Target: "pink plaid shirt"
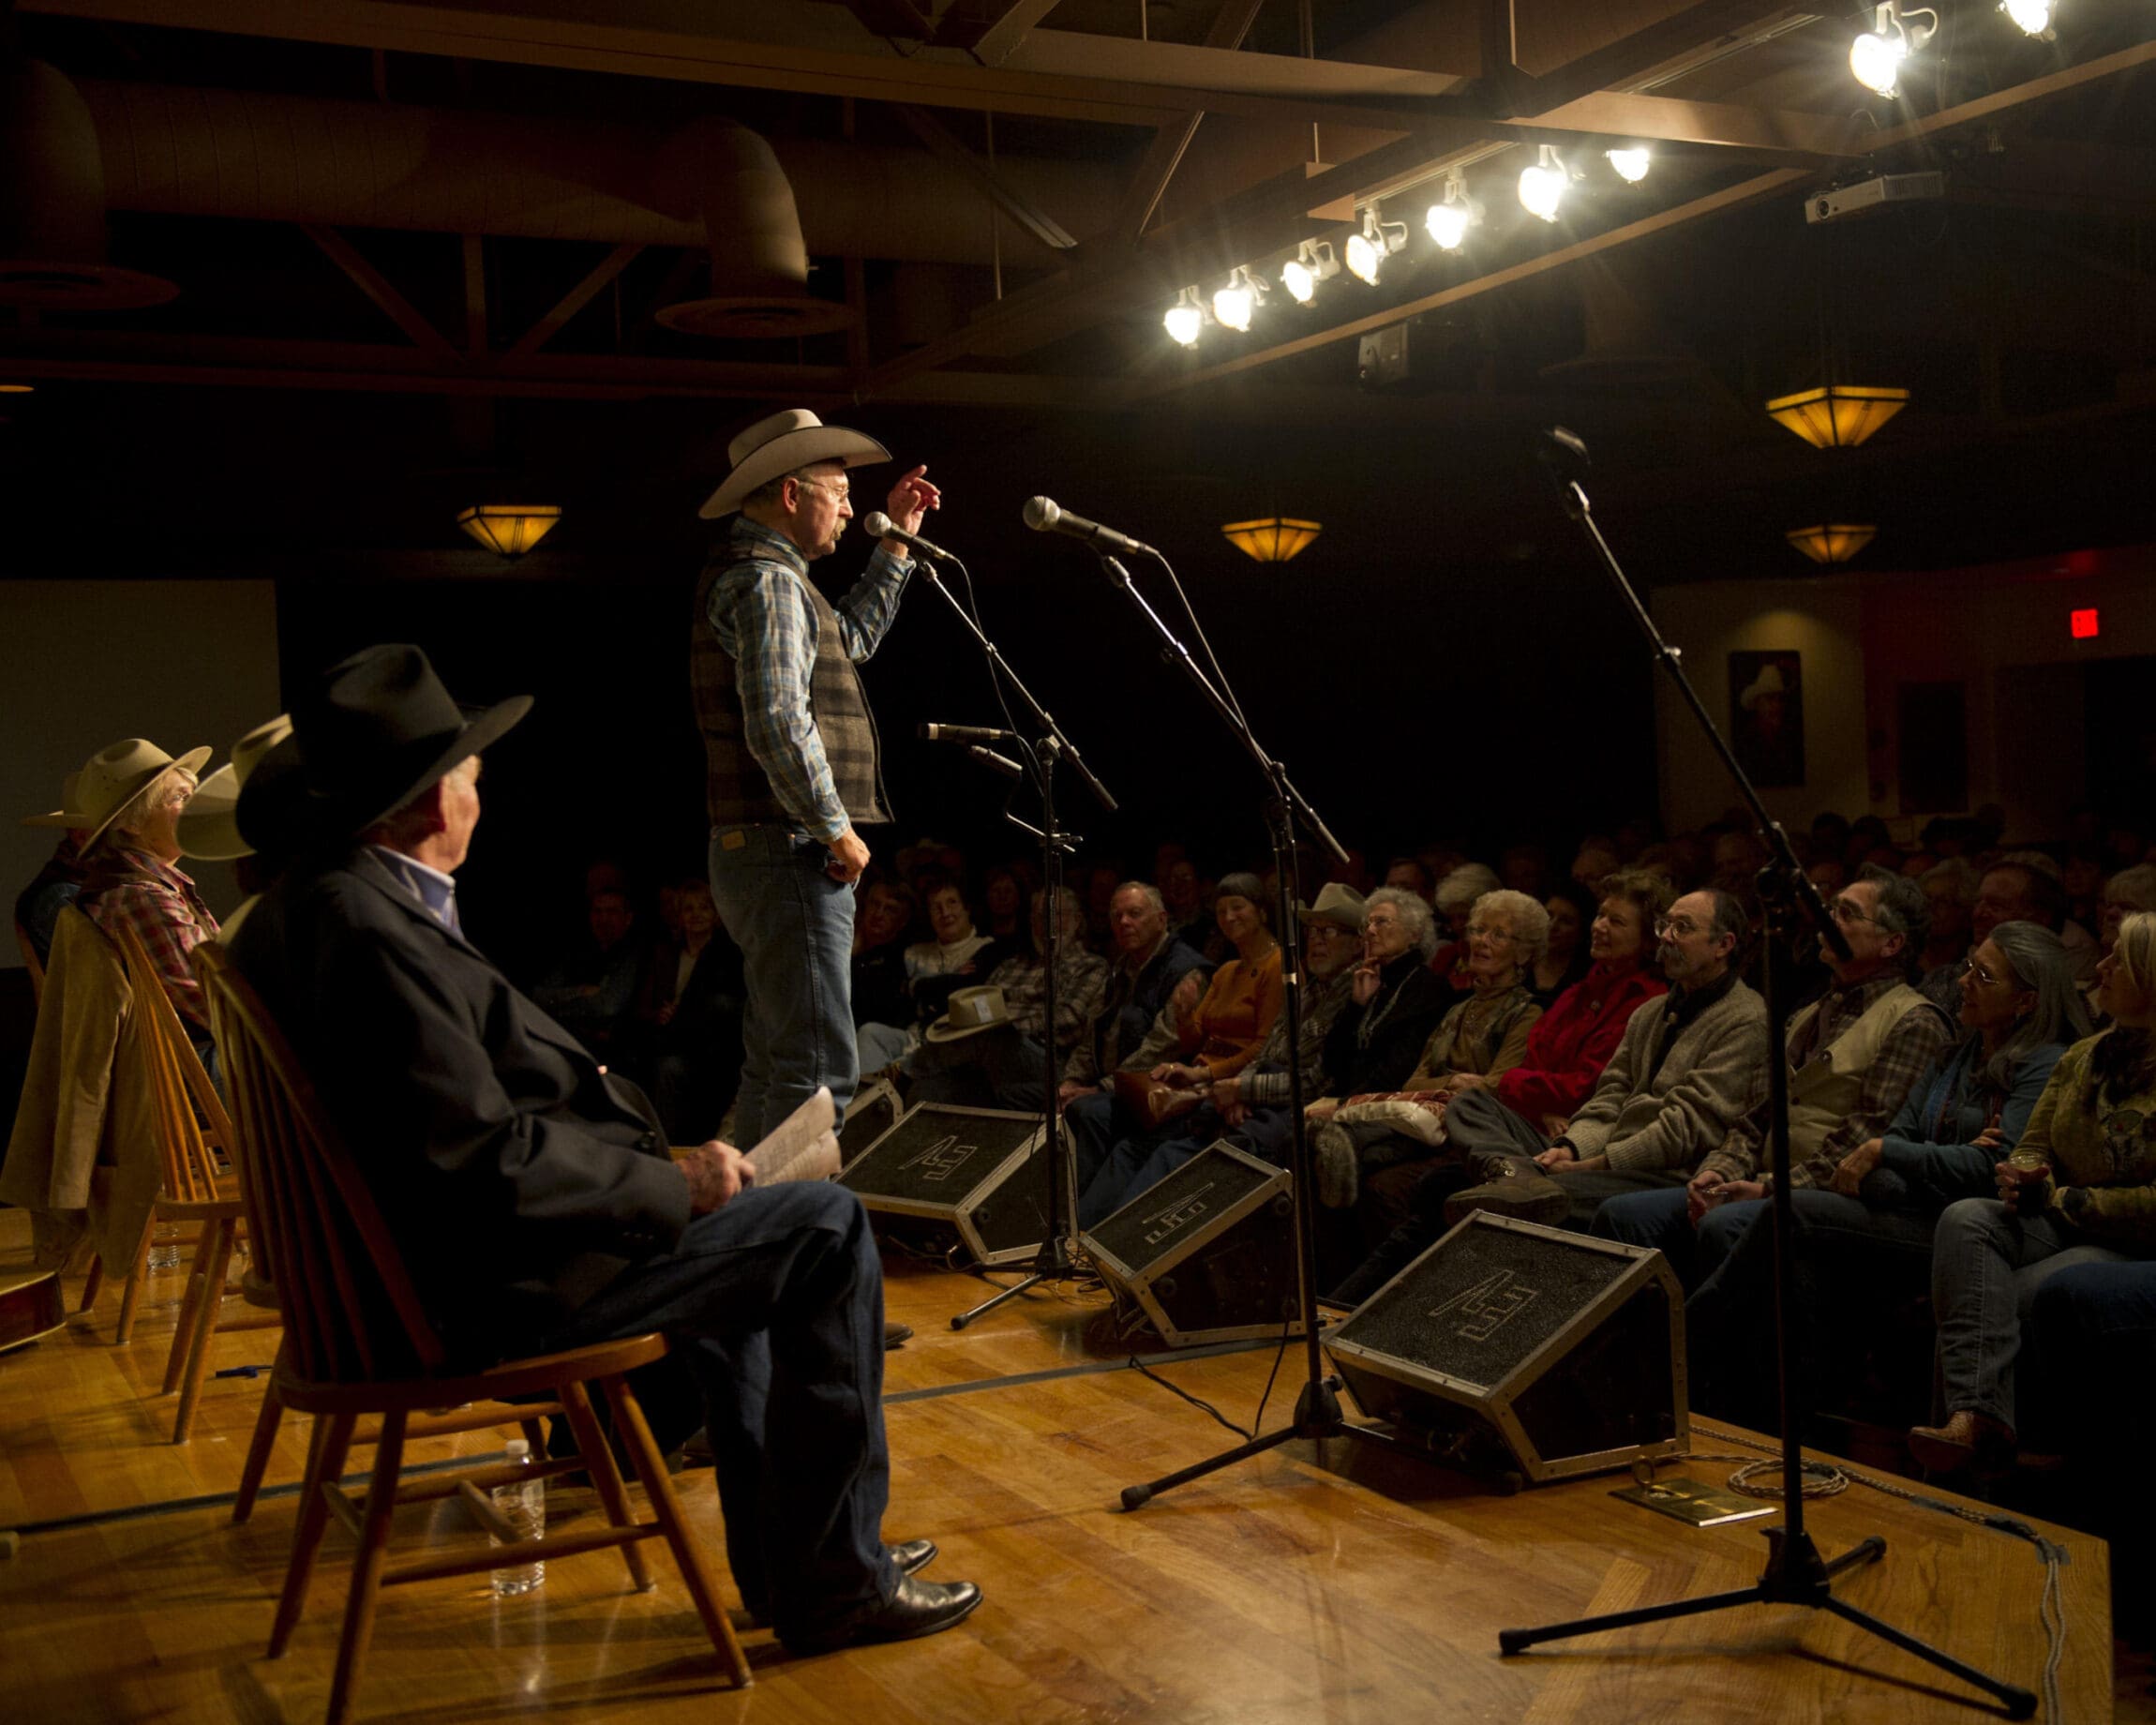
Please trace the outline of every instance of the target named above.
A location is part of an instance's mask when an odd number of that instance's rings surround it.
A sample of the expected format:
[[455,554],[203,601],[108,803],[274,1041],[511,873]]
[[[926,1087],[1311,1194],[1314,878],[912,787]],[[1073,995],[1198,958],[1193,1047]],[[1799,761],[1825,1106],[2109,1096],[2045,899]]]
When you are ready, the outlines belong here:
[[114,848],[96,855],[79,906],[115,942],[122,925],[133,928],[157,971],[175,1010],[184,1021],[206,1033],[209,1026],[201,990],[187,960],[192,948],[217,936],[219,926],[189,877],[177,867],[140,851]]

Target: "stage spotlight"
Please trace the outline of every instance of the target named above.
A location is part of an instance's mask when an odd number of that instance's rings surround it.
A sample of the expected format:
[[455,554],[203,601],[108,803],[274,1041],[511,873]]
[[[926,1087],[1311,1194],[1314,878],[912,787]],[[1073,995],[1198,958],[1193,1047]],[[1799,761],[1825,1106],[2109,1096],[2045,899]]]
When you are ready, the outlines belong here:
[[1181,346],[1193,347],[1200,338],[1207,315],[1199,299],[1197,288],[1193,285],[1183,289],[1179,300],[1165,312],[1162,324],[1170,337]]
[[1523,207],[1531,214],[1547,222],[1555,222],[1568,182],[1568,173],[1552,144],[1540,144],[1537,162],[1521,172],[1519,181],[1519,198]]
[[1262,304],[1267,292],[1266,283],[1254,276],[1249,265],[1239,265],[1233,271],[1227,283],[1214,294],[1212,304],[1215,321],[1221,325],[1239,333],[1248,332],[1256,308]]
[[1348,239],[1344,248],[1345,265],[1349,273],[1368,285],[1376,286],[1385,260],[1405,246],[1407,232],[1405,223],[1381,223],[1375,207],[1365,210],[1362,231]]
[[1311,303],[1318,285],[1338,274],[1340,266],[1330,242],[1305,240],[1296,258],[1288,262],[1281,271],[1281,284],[1298,305],[1307,306]]
[[2027,35],[2033,38],[2047,38],[2051,32],[2055,9],[2053,0],[2000,0],[1999,8]]
[[1426,229],[1434,242],[1444,250],[1456,250],[1462,243],[1474,218],[1473,207],[1467,199],[1462,176],[1456,172],[1448,177],[1443,202],[1430,206],[1426,215]]
[[1634,146],[1608,150],[1605,155],[1618,175],[1628,184],[1638,184],[1647,176],[1651,166],[1651,153],[1644,147]]
[[[1934,35],[1938,27],[1938,14],[1928,8],[1913,8],[1906,15],[1896,0],[1885,0],[1876,8],[1873,30],[1857,36],[1849,52],[1850,70],[1859,82],[1880,96],[1892,98],[1898,94],[1898,75],[1904,62]],[[1919,13],[1930,19],[1930,24],[1911,24],[1909,20]]]

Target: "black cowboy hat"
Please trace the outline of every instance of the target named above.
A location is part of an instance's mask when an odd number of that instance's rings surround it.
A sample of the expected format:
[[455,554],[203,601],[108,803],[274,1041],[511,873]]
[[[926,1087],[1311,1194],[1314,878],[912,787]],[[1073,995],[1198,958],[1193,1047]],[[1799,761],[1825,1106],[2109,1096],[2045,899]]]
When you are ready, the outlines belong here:
[[[532,706],[531,697],[517,696],[473,713],[452,699],[420,647],[386,643],[366,649],[326,670],[292,707],[293,735],[270,752],[240,795],[237,817],[242,834],[262,850],[351,839],[418,796],[463,760],[486,749],[520,721]],[[283,767],[299,765],[303,795],[268,796],[271,786],[290,779]]]

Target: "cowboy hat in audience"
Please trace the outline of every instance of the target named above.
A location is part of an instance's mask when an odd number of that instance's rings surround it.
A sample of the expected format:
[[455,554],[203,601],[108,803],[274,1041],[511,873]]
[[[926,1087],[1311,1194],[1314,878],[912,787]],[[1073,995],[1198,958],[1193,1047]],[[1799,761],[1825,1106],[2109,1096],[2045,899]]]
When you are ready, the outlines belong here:
[[145,739],[135,738],[115,742],[95,754],[79,772],[74,808],[80,812],[85,849],[96,842],[134,800],[169,773],[182,771],[196,774],[213,753],[208,746],[198,747],[176,758]]
[[292,733],[291,716],[282,714],[248,731],[232,745],[231,761],[203,779],[178,819],[177,835],[184,855],[199,861],[217,862],[234,861],[256,853],[240,831],[235,814],[241,790],[272,750]]
[[935,1044],[957,1041],[1011,1023],[1005,994],[1001,987],[989,985],[954,989],[950,998],[946,1013],[930,1025],[924,1032],[925,1040]]
[[61,807],[56,810],[22,818],[22,823],[24,827],[74,829],[87,825],[86,818],[75,807],[81,772],[69,772],[63,780]]

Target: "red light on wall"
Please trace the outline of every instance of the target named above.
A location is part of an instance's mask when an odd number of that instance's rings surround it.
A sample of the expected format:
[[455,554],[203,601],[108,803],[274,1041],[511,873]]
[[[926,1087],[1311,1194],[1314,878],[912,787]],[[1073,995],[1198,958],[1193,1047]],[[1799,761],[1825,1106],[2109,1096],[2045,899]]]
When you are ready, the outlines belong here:
[[2096,608],[2074,609],[2070,614],[2070,626],[2072,638],[2076,640],[2094,638],[2100,635],[2099,612]]

